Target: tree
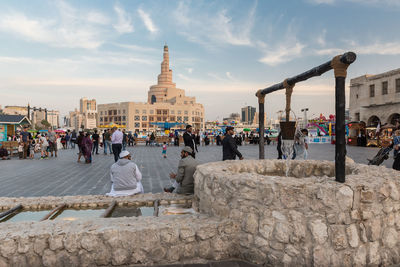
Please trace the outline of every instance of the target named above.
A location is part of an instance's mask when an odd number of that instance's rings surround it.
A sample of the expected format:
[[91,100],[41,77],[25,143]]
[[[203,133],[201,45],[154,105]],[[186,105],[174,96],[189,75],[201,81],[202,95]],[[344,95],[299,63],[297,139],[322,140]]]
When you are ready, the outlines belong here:
[[44,119],[44,120],[41,121],[41,123],[44,127],[48,128],[52,126],[51,125],[48,121]]

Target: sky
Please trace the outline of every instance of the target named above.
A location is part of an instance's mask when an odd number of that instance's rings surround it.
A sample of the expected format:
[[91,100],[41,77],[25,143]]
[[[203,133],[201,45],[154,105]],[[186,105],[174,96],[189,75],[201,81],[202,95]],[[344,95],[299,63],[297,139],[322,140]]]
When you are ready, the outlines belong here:
[[[78,107],[80,97],[96,98],[98,104],[129,101],[146,102],[148,88],[155,83],[159,74],[164,43],[168,43],[170,54],[170,67],[173,71],[173,78],[178,88],[185,89],[188,96],[196,96],[197,100],[205,106],[207,120],[219,120],[247,105],[257,106],[256,91],[284,80],[330,60],[334,56],[350,50],[357,54],[357,60],[348,68],[347,89],[351,78],[367,74],[376,74],[400,67],[400,0],[217,0],[213,1],[199,0],[190,1],[154,0],[105,1],[97,0],[56,1],[44,0],[10,0],[0,2],[0,105],[27,105],[57,109],[63,115]],[[295,85],[291,106],[296,116],[301,117],[301,108],[309,108],[309,116],[333,114],[335,107],[333,71]],[[267,94],[265,108],[268,118],[276,118],[278,110],[283,110],[285,105],[284,91]]]

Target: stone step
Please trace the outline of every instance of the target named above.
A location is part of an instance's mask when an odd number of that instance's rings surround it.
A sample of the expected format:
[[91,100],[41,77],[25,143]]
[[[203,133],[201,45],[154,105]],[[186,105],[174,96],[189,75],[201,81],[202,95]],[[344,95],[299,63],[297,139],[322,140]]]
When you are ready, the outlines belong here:
[[[258,267],[262,265],[258,265],[243,261],[239,260],[229,260],[227,261],[223,261],[204,263],[200,263],[184,264],[180,264],[160,265],[150,265],[153,267]],[[144,267],[144,265],[142,266],[138,266],[140,267]]]

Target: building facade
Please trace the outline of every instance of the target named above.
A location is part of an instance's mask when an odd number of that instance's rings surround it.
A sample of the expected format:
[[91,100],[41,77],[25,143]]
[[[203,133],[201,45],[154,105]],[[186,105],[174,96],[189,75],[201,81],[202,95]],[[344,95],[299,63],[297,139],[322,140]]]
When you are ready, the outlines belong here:
[[37,126],[35,125],[40,125],[43,120],[46,120],[50,124],[53,129],[59,128],[60,126],[59,115],[59,111],[55,110],[49,110],[45,108],[40,108],[32,107],[28,106],[7,106],[3,109],[3,113],[9,115],[18,115],[27,116],[27,117],[31,122],[33,127]]
[[75,110],[70,112],[68,117],[68,124],[66,125],[78,131],[80,129],[93,129],[97,127],[97,113],[96,100],[94,99],[88,99],[84,97],[80,99],[80,106],[79,110],[75,109]]
[[241,108],[241,114],[242,114],[241,118],[241,122],[249,125],[253,124],[256,113],[256,108],[254,107],[248,106]]
[[148,91],[147,102],[126,102],[106,104],[98,104],[98,124],[99,128],[106,128],[112,125],[117,125],[130,131],[153,131],[158,128],[153,123],[177,122],[182,124],[181,128],[185,124],[191,124],[194,128],[203,130],[205,122],[204,119],[204,108],[202,104],[196,102],[195,97],[190,97],[185,95],[185,90],[177,88],[172,78],[172,71],[169,67],[169,53],[168,46],[164,46],[163,60],[161,64],[161,72],[158,76],[158,81],[156,85],[152,85]]
[[350,80],[350,91],[349,112],[350,120],[355,121],[361,121],[365,122],[367,126],[376,126],[380,123],[381,125],[388,123],[395,125],[396,120],[400,120],[400,69],[390,71],[375,75],[364,75]]

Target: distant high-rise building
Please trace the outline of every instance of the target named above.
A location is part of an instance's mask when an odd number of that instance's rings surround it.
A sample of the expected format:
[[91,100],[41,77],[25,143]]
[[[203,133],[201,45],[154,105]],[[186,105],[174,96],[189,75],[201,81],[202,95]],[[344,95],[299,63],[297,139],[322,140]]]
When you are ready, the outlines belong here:
[[253,124],[256,112],[256,108],[255,107],[247,106],[241,109],[242,116],[241,117],[241,122],[247,124]]
[[93,129],[97,127],[97,111],[96,100],[94,99],[88,99],[84,97],[80,99],[80,107],[79,112],[76,108],[75,110],[70,112],[69,115],[69,126],[76,130],[83,129]]

